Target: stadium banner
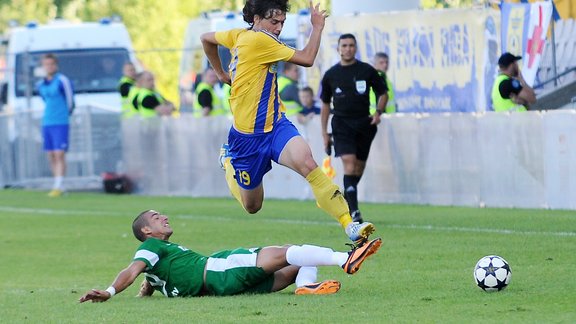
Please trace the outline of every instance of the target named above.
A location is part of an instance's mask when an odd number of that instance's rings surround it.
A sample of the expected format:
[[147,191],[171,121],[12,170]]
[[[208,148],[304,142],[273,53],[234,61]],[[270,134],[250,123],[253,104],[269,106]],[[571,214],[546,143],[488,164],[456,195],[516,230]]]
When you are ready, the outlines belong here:
[[371,63],[375,52],[387,52],[390,57],[390,65],[387,76],[392,82],[396,94],[397,112],[470,112],[487,110],[490,88],[497,71],[495,64],[499,47],[497,33],[500,23],[498,11],[491,9],[461,9],[455,10],[407,11],[333,17],[327,21],[319,57],[308,78],[309,84],[313,87],[318,87],[321,74],[338,61],[337,44],[338,37],[344,33],[351,33],[356,36],[358,43],[358,59]]
[[503,2],[501,10],[501,22],[502,26],[501,31],[501,53],[509,52],[515,55],[522,55],[524,52],[526,41],[526,32],[529,28],[530,12],[530,4],[526,3],[511,3]]
[[502,24],[501,35],[502,53],[509,52],[513,54],[522,56],[522,73],[525,80],[531,87],[534,84],[544,48],[548,29],[553,12],[553,4],[550,2],[536,2],[534,3],[518,3],[520,4],[506,3],[502,4],[501,18]]
[[538,2],[530,4],[530,15],[526,38],[527,38],[525,46],[523,48],[522,73],[524,78],[528,85],[533,86],[536,79],[537,71],[539,67],[543,52],[547,33],[550,22],[552,16],[553,8],[552,2]]

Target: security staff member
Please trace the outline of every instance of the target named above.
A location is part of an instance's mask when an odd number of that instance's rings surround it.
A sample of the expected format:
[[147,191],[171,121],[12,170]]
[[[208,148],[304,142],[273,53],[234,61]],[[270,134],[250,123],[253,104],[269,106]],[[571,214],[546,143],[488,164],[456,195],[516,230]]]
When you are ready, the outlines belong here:
[[[382,78],[386,82],[388,99],[387,104],[385,108],[385,113],[396,113],[396,108],[395,95],[392,84],[386,73],[387,73],[389,64],[389,58],[388,54],[381,52],[376,52],[374,59],[374,67]],[[370,113],[374,114],[376,110],[377,104],[376,96],[373,90],[370,90]]]
[[119,82],[118,86],[118,90],[121,96],[121,101],[122,105],[121,109],[123,118],[131,117],[137,113],[130,101],[130,91],[134,88],[136,81],[136,71],[135,66],[130,62],[126,62],[123,67],[123,75]]
[[284,65],[283,74],[278,79],[278,92],[283,103],[286,109],[285,116],[290,116],[297,115],[302,108],[302,106],[298,96],[299,89],[298,88],[298,82],[299,74],[297,65],[285,61]]
[[[371,145],[377,131],[377,126],[380,122],[380,116],[384,111],[388,99],[386,85],[376,70],[370,65],[355,59],[357,49],[355,36],[351,34],[344,34],[339,37],[338,44],[338,51],[340,55],[340,62],[329,69],[325,74],[321,82],[322,90],[320,97],[323,102],[321,112],[322,135],[327,152],[331,144],[331,140],[327,130],[331,102],[333,103],[332,134],[334,141],[335,155],[341,157],[344,167],[344,181],[345,196],[354,221],[362,222],[362,218],[358,207],[357,186],[363,174]],[[370,103],[369,96],[370,88],[374,90],[378,98],[378,105],[375,114],[369,115]]]
[[227,114],[220,98],[215,91],[215,86],[219,81],[215,71],[211,68],[207,68],[202,75],[202,81],[196,86],[194,99],[195,111],[195,117],[210,116],[217,116]]
[[492,90],[492,103],[494,111],[498,112],[517,111],[526,111],[529,104],[536,103],[536,98],[534,90],[527,84],[519,70],[517,61],[521,59],[521,56],[516,56],[506,52],[500,56],[498,62],[500,73],[495,80]]
[[138,106],[138,111],[141,117],[146,118],[154,117],[158,115],[163,116],[168,116],[174,111],[174,107],[172,103],[168,101],[155,90],[155,82],[153,74],[148,71],[143,71],[137,83],[141,84],[141,88],[136,99]]

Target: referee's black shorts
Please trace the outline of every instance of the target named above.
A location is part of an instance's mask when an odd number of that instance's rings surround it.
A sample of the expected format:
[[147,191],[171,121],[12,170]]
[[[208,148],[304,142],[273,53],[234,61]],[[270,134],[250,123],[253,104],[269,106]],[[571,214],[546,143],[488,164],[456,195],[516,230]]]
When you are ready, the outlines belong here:
[[334,144],[335,156],[340,156],[350,154],[354,154],[358,160],[365,161],[367,160],[369,153],[371,144],[377,132],[377,125],[371,125],[372,117],[368,116],[359,118],[336,116],[333,116],[331,124]]

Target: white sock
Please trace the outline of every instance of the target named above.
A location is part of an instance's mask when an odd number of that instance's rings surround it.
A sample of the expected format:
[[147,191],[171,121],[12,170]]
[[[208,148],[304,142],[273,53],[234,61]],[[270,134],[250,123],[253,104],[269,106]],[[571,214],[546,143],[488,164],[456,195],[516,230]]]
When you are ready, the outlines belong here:
[[301,287],[307,285],[315,283],[317,280],[317,273],[318,269],[315,267],[301,267],[298,272],[297,276],[295,280],[295,283],[297,287]]
[[324,266],[335,265],[342,266],[346,261],[348,257],[348,253],[336,252],[328,248],[310,245],[303,245],[301,246],[292,246],[287,249],[286,254],[286,259],[289,264],[303,267],[314,266]]
[[56,189],[61,190],[62,188],[63,180],[63,176],[57,176],[53,178],[55,179],[54,180],[53,189]]

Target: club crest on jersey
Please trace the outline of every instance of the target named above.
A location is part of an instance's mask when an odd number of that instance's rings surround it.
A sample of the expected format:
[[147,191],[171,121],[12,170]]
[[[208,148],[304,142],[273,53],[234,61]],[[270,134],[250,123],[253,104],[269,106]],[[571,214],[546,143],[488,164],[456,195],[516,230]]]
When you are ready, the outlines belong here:
[[278,68],[278,64],[276,63],[272,63],[269,69],[270,74],[271,73],[277,73]]
[[355,82],[356,86],[356,89],[359,94],[363,94],[365,93],[367,89],[367,85],[365,80],[360,80]]

